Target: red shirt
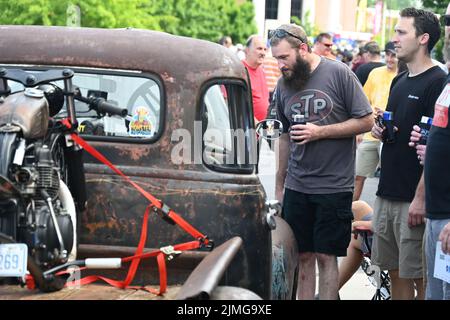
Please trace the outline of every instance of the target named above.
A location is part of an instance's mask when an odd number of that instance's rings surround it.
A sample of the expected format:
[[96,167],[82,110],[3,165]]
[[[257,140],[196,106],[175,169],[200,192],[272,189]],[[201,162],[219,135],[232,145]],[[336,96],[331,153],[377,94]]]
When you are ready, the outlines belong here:
[[243,59],[243,63],[247,69],[250,77],[251,87],[252,91],[253,105],[253,110],[255,118],[259,121],[263,120],[266,116],[269,103],[269,93],[264,72],[262,67],[252,68]]

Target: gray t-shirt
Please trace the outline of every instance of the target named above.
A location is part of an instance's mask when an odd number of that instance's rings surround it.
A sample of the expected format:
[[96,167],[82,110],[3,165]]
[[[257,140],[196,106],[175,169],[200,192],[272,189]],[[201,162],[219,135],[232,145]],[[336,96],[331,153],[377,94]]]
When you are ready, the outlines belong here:
[[[342,62],[321,58],[321,62],[313,72],[309,81],[301,91],[296,91],[287,87],[282,79],[278,82],[277,91],[277,111],[279,119],[283,122],[284,132],[288,133],[294,114],[304,114],[306,121],[320,126],[344,122],[351,118],[360,118],[372,113],[372,109],[359,81],[353,72]],[[305,145],[290,144],[290,153],[285,187],[295,191],[310,194],[323,194],[353,191],[355,166],[355,154],[356,146],[355,137],[337,139],[324,139],[310,142]]]

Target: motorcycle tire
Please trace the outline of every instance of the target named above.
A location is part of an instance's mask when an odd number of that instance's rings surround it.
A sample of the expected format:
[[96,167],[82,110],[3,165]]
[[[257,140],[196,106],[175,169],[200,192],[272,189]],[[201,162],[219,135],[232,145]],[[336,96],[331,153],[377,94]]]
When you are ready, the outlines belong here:
[[[36,286],[40,291],[45,292],[52,292],[61,290],[64,286],[66,281],[63,277],[55,276],[51,275],[50,277],[45,277],[40,267],[38,266],[30,255],[28,255],[27,264],[27,268],[29,272],[33,277]],[[0,244],[7,243],[16,243],[13,239],[2,233],[0,233]]]

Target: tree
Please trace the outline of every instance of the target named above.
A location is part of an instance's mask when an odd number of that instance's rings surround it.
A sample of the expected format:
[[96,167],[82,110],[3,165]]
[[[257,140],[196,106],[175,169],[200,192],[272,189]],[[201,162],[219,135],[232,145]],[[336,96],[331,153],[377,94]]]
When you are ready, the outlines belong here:
[[52,3],[47,0],[25,0],[17,1],[0,0],[0,22],[4,24],[47,25],[65,25],[65,11],[67,7],[67,1],[63,0],[58,2]]
[[[391,10],[400,10],[409,7],[420,7],[422,1],[420,0],[384,0],[385,3],[386,1],[387,8]],[[368,0],[368,7],[374,7],[375,5],[379,0]]]
[[[425,8],[436,13],[436,14],[443,15],[445,14],[447,7],[449,3],[448,0],[423,0],[423,4]],[[436,45],[433,51],[434,55],[437,60],[443,61],[443,38],[441,35],[441,39],[439,41]],[[444,35],[444,28],[442,24],[441,25],[441,34]]]
[[164,1],[154,0],[151,3],[151,12],[157,16],[166,14],[170,14],[171,19],[162,19],[160,22],[161,29],[170,33],[180,35],[209,40],[217,42],[221,36],[226,35],[231,36],[234,42],[244,42],[252,34],[256,33],[256,26],[254,20],[254,9],[252,1],[247,1],[239,5],[235,0],[217,0],[213,1],[205,0],[168,0]]
[[0,0],[0,24],[48,25],[66,25],[66,12],[69,4],[77,5],[80,9],[81,15],[81,26],[86,27],[115,28],[131,27],[164,31],[174,34],[204,39],[216,42],[223,35],[230,35],[235,42],[244,42],[247,37],[256,32],[256,26],[254,20],[254,9],[252,1],[246,1],[239,5],[235,0],[217,0],[213,1],[205,0],[18,0],[14,1],[6,0]]
[[311,16],[311,12],[309,10],[305,12],[304,17],[302,20],[295,16],[291,16],[291,22],[296,24],[302,26],[306,33],[309,37],[313,37],[317,36],[320,32],[320,30],[317,25],[314,24],[309,21],[311,21],[310,16]]
[[436,13],[439,14],[444,14],[449,2],[447,1],[449,0],[422,0],[423,4],[424,7],[431,10]]

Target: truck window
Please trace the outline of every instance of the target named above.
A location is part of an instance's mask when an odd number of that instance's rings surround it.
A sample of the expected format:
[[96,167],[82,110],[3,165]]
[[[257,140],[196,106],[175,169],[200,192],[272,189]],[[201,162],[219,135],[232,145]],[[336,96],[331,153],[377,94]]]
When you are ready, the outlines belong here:
[[[93,110],[89,110],[87,105],[79,101],[75,101],[75,108],[79,125],[79,132],[87,138],[97,140],[132,140],[143,142],[156,139],[162,131],[162,99],[161,86],[158,80],[138,74],[138,75],[125,73],[96,70],[91,72],[86,70],[78,70],[74,67],[75,74],[72,81],[74,86],[79,89],[82,95],[86,97],[91,96],[100,97],[117,106],[128,109],[128,117],[122,118],[117,116],[99,115]],[[13,92],[24,90],[23,85],[12,81],[7,82]],[[55,117],[64,118],[67,114],[65,106]],[[61,88],[65,87],[61,80],[54,83]]]
[[231,172],[252,173],[257,162],[256,153],[255,133],[252,127],[252,119],[247,91],[244,85],[235,83],[224,83],[211,84],[205,91],[202,100],[202,109],[203,153],[203,162],[209,167],[214,170],[225,172]]
[[128,110],[128,115],[125,119],[117,116],[98,116],[96,112],[87,110],[86,105],[82,103],[77,103],[76,107],[80,133],[85,135],[137,139],[150,139],[155,137],[160,130],[161,122],[161,98],[160,87],[155,80],[142,77],[137,77],[118,74],[99,74],[77,73],[73,80],[75,86],[79,87],[83,94],[88,96],[93,95],[103,97],[109,102],[113,103]]

